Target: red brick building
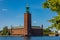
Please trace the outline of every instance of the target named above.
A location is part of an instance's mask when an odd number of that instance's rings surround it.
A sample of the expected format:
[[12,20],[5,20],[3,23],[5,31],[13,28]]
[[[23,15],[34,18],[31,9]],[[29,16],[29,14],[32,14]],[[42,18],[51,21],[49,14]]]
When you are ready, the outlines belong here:
[[8,30],[10,31],[10,35],[17,35],[30,36],[30,35],[37,36],[42,36],[43,34],[43,26],[42,28],[38,27],[34,26],[36,27],[32,27],[31,24],[31,13],[29,11],[29,6],[26,6],[26,13],[24,13],[24,28],[15,28]]

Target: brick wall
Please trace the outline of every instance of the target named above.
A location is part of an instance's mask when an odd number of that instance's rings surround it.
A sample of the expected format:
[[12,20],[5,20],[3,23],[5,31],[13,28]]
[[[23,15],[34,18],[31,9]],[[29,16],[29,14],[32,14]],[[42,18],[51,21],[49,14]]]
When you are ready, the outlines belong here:
[[13,35],[23,35],[24,33],[24,29],[22,28],[18,28],[10,30],[10,34]]
[[24,16],[24,30],[25,34],[23,35],[29,35],[29,34],[31,27],[31,14],[29,13],[25,13]]
[[34,28],[33,30],[32,28],[31,34],[34,36],[42,36],[43,34],[43,29],[38,29]]

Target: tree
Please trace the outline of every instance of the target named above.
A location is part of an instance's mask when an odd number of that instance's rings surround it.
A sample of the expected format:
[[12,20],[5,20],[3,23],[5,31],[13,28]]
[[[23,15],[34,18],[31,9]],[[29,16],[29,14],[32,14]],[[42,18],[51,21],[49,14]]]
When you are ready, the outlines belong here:
[[58,29],[59,31],[60,27],[60,16],[57,16],[52,19],[48,21],[51,22],[52,22],[52,26],[50,27]]
[[43,30],[43,35],[47,36],[48,34],[52,33],[50,29],[48,28],[44,29]]
[[48,21],[53,23],[52,24],[50,27],[53,28],[55,28],[59,30],[60,30],[60,0],[45,0],[47,1],[43,3],[43,7],[46,8],[51,9],[53,11],[57,12],[58,16],[56,16],[52,19]]
[[3,35],[8,35],[8,27],[6,25],[3,29]]
[[57,13],[60,14],[60,0],[46,0],[48,1],[44,2],[43,6],[44,8],[48,8],[52,10],[53,11],[59,12]]

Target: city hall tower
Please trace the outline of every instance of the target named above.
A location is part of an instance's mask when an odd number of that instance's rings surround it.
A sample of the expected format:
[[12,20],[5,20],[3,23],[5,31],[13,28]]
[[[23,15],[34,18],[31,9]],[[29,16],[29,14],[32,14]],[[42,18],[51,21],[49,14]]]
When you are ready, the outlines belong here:
[[24,35],[27,36],[31,35],[31,14],[29,10],[30,8],[27,4],[26,6],[26,12],[24,14]]

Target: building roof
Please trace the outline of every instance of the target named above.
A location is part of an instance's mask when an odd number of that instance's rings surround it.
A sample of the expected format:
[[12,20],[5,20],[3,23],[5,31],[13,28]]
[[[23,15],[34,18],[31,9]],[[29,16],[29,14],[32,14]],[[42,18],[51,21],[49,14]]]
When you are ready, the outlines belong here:
[[[24,26],[16,26],[12,27],[13,29],[20,28],[24,28]],[[32,26],[32,28],[39,29],[43,28],[42,27],[38,26]]]
[[33,29],[42,29],[42,27],[38,26],[32,26]]
[[40,28],[40,26],[32,26],[32,28]]

